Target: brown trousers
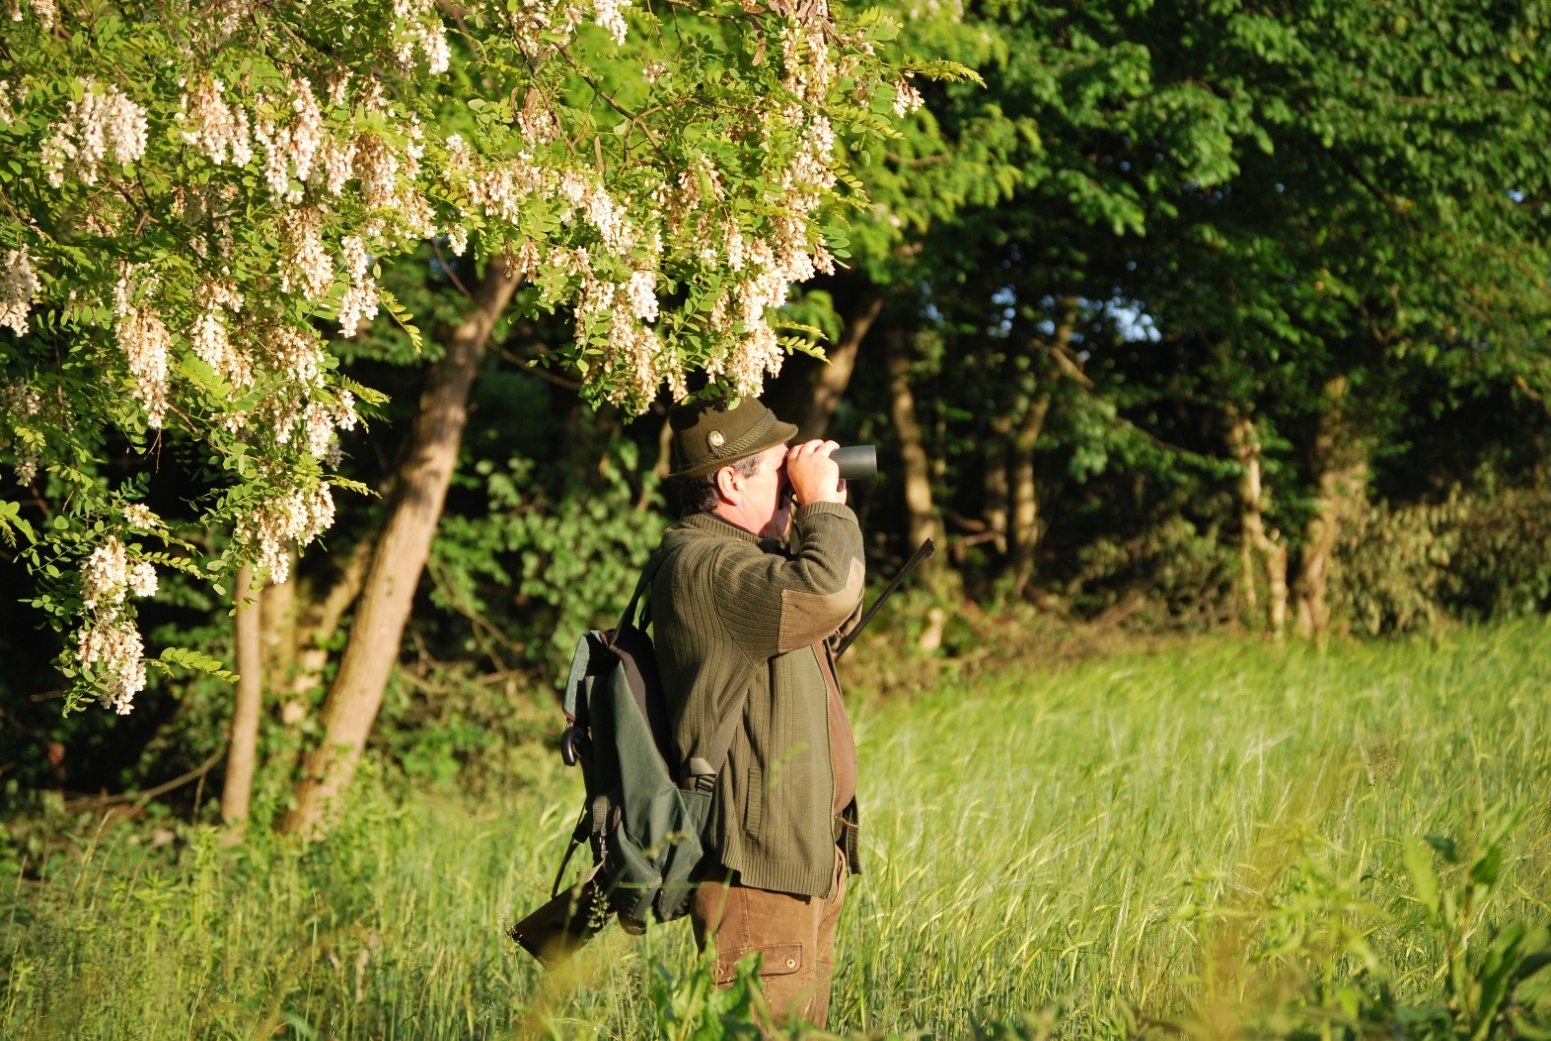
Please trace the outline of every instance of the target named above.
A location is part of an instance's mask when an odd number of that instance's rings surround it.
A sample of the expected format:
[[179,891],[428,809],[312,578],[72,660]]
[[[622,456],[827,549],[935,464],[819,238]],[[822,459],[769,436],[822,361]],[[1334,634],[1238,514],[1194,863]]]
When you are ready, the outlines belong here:
[[792,895],[742,886],[735,877],[702,881],[697,888],[690,910],[697,945],[703,950],[708,936],[715,940],[717,954],[713,972],[717,986],[728,987],[736,980],[736,963],[752,952],[761,954],[760,981],[766,998],[779,1022],[794,1023],[799,1020],[821,1027],[827,1024],[837,922],[845,895],[848,870],[844,854],[837,849],[834,883],[828,898]]

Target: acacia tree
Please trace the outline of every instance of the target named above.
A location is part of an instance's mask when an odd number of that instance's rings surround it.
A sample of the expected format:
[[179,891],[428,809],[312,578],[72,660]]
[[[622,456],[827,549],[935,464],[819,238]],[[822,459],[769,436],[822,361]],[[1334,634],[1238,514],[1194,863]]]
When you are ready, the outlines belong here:
[[[333,522],[333,489],[355,487],[332,467],[338,436],[382,397],[338,374],[329,338],[354,336],[384,310],[420,343],[411,317],[379,283],[383,263],[432,239],[453,255],[472,250],[484,271],[476,313],[451,341],[480,347],[519,281],[534,285],[538,308],[571,308],[576,336],[553,360],[575,368],[587,398],[641,410],[665,384],[676,399],[698,369],[736,393],[756,393],[792,345],[772,323],[791,286],[834,264],[822,221],[844,188],[839,138],[889,134],[889,116],[917,104],[907,73],[954,74],[955,69],[886,55],[896,29],[875,9],[850,18],[821,4],[672,3],[636,9],[626,0],[555,0],[442,8],[425,0],[339,4],[22,2],[0,48],[0,358],[0,449],[29,498],[0,503],[0,535],[25,543],[22,558],[44,584],[35,604],[76,639],[62,666],[73,682],[68,709],[93,698],[128,713],[148,667],[180,664],[218,671],[221,663],[187,650],[146,660],[131,597],[155,594],[157,567],[183,570],[224,590],[240,562],[283,582],[293,546],[306,546]],[[173,451],[206,468],[208,489],[184,516],[156,516],[143,503],[157,459]],[[110,445],[140,460],[129,479],[103,465]],[[227,533],[203,555],[184,536],[198,529]]]

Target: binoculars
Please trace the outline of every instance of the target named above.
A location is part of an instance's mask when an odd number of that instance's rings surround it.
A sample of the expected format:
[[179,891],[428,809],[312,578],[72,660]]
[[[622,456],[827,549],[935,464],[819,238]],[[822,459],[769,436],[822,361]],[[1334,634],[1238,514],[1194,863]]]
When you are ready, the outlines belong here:
[[829,457],[838,464],[841,480],[867,480],[875,478],[877,473],[877,454],[875,445],[859,445],[837,448]]

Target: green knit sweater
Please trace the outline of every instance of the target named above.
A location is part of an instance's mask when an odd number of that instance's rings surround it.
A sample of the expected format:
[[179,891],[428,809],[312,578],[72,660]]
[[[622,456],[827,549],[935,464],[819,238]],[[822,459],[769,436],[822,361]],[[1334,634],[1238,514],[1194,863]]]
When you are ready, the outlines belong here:
[[[864,591],[863,543],[856,515],[842,504],[816,503],[795,512],[791,550],[709,514],[690,515],[666,533],[658,553],[665,555],[650,594],[653,641],[680,767],[692,758],[711,758],[716,729],[746,691],[742,717],[716,781],[708,830],[712,855],[751,887],[805,895],[828,896],[834,873],[835,816],[828,708],[829,689],[814,647],[851,617]],[[846,829],[846,847],[855,871],[855,827]],[[855,824],[855,802],[845,814]]]

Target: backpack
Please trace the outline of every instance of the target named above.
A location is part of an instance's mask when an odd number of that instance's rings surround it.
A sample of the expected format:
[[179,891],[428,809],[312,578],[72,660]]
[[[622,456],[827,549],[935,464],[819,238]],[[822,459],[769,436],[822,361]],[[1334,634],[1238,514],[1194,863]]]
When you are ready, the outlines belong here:
[[593,854],[591,881],[607,907],[630,933],[642,931],[648,914],[665,923],[688,913],[695,870],[704,855],[704,835],[717,773],[724,762],[743,707],[740,701],[718,727],[709,760],[697,758],[676,766],[665,699],[649,635],[649,607],[636,614],[666,555],[660,552],[648,562],[618,627],[608,631],[591,630],[579,640],[562,697],[567,724],[560,745],[566,766],[581,764],[585,789],[584,807],[561,866],[561,874],[577,846],[586,841]]

